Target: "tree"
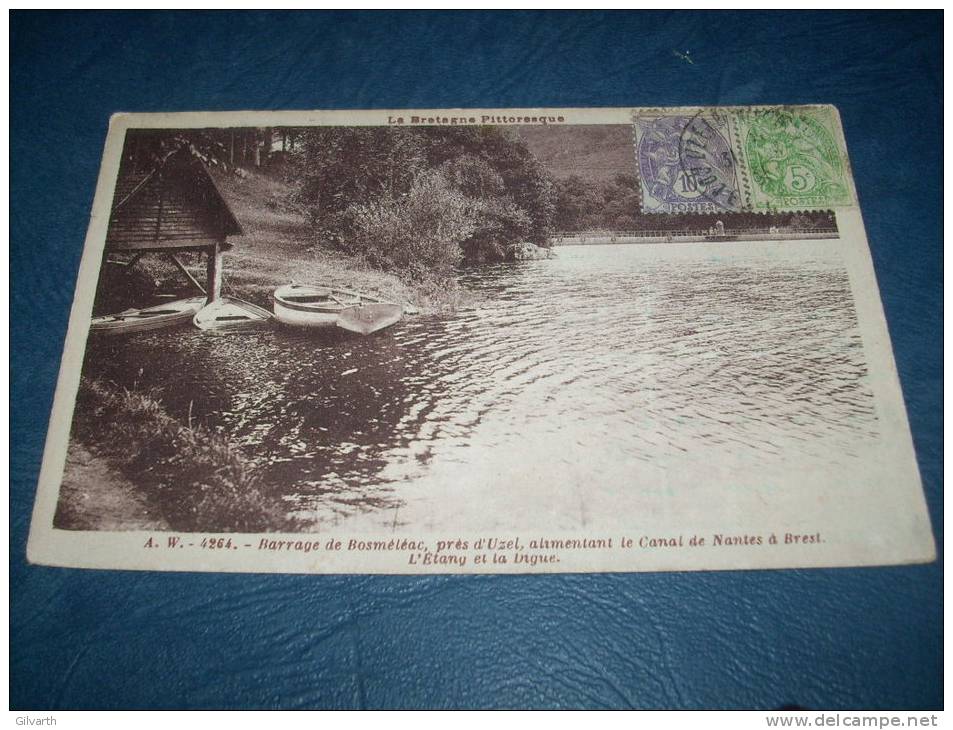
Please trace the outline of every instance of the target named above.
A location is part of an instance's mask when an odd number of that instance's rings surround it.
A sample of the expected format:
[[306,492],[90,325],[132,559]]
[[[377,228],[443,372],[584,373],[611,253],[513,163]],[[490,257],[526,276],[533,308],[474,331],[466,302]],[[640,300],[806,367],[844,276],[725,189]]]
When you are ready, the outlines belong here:
[[590,221],[597,219],[604,204],[604,197],[599,187],[575,175],[559,180],[555,186],[555,206],[554,225],[557,231],[573,232],[583,230],[588,227]]
[[308,208],[314,226],[320,227],[322,222],[353,204],[360,205],[385,195],[393,197],[407,192],[425,167],[426,160],[420,141],[411,129],[386,127],[319,127],[302,130],[301,165],[304,173],[296,198]]
[[[303,176],[295,197],[307,210],[319,239],[333,246],[359,254],[375,266],[418,271],[423,266],[445,275],[447,262],[455,259],[437,246],[431,235],[444,235],[456,249],[456,259],[502,260],[508,245],[528,240],[545,245],[551,233],[555,210],[555,195],[551,179],[522,140],[495,127],[326,127],[301,130],[301,146],[297,156]],[[446,206],[447,226],[437,225],[430,216],[439,217],[440,206]],[[432,205],[424,206],[424,196],[432,195]],[[421,232],[415,233],[411,220],[421,226]]]
[[192,155],[208,166],[232,169],[245,165],[260,166],[268,156],[271,146],[272,128],[211,128],[207,129],[160,130],[138,129],[128,131],[123,153],[123,162],[138,171],[150,170],[159,165],[170,154],[186,147]]

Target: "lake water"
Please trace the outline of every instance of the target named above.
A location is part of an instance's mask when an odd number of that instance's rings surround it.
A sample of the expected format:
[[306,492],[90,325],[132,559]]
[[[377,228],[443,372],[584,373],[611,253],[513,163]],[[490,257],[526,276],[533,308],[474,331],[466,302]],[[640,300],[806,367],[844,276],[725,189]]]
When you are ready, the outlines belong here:
[[770,476],[795,467],[807,475],[849,468],[877,439],[878,427],[847,275],[837,253],[838,240],[776,243],[634,245],[558,247],[556,259],[487,267],[465,273],[462,282],[479,294],[476,306],[449,316],[411,316],[393,328],[366,338],[326,337],[276,327],[257,333],[209,334],[186,328],[91,344],[86,374],[141,388],[158,387],[168,412],[184,422],[200,423],[227,435],[261,471],[263,483],[286,498],[290,510],[317,525],[440,525],[457,518],[474,527],[517,529],[539,523],[566,528],[623,521],[622,509],[661,515],[674,494],[696,493],[699,511],[710,497],[700,481],[735,484],[749,499],[771,491]]

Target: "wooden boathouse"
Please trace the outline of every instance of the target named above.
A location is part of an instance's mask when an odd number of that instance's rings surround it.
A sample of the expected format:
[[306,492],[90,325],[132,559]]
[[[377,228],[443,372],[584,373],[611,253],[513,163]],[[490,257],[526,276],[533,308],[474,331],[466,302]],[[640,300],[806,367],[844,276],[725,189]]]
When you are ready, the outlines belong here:
[[[104,257],[114,254],[133,254],[125,265],[130,268],[145,254],[166,255],[184,275],[213,302],[221,295],[222,269],[222,253],[233,247],[227,240],[228,236],[242,235],[242,229],[203,162],[192,154],[186,146],[167,156],[151,170],[145,172],[121,171],[117,183],[106,239]],[[206,255],[206,282],[204,286],[193,277],[176,254],[185,252],[197,252]]]

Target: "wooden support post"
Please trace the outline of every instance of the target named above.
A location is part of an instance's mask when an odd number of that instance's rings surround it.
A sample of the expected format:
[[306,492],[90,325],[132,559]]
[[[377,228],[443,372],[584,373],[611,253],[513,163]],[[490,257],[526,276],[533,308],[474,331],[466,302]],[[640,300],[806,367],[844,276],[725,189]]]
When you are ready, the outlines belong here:
[[175,254],[169,254],[169,257],[176,266],[199,291],[204,294],[207,293],[205,288],[197,281]]
[[206,293],[208,298],[208,304],[220,298],[221,294],[222,274],[222,254],[219,248],[218,243],[215,246],[208,249],[207,277]]

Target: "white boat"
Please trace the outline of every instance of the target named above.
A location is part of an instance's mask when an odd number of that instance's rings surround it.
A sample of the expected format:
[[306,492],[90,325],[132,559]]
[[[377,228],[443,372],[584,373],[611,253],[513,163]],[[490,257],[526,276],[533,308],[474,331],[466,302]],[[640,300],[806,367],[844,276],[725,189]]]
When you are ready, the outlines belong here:
[[403,310],[398,304],[369,302],[344,308],[339,315],[336,324],[338,328],[363,335],[378,331],[394,324],[402,318]]
[[326,286],[290,284],[277,288],[273,294],[274,312],[276,319],[283,324],[299,327],[318,328],[336,327],[361,334],[369,334],[394,324],[402,318],[403,308],[399,305],[357,292]]
[[266,310],[253,304],[237,298],[224,296],[216,300],[204,307],[195,314],[192,321],[197,328],[204,330],[230,330],[246,328],[268,322],[272,319],[272,315]]
[[189,322],[206,303],[206,297],[201,296],[164,303],[147,308],[129,309],[116,314],[94,317],[91,321],[90,332],[107,335],[123,334],[155,330]]

